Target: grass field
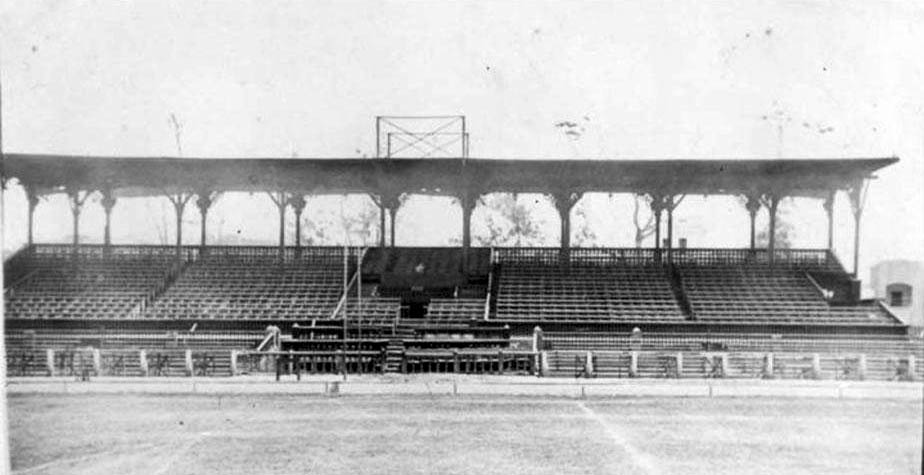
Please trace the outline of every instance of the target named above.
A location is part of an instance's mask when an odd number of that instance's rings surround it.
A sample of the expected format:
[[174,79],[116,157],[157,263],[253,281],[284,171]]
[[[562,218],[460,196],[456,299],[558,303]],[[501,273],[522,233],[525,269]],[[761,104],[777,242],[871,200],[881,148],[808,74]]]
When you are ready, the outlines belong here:
[[862,474],[921,473],[922,405],[918,401],[748,398],[707,399],[703,398],[562,399],[381,397],[228,396],[164,395],[11,395],[9,400],[13,473],[48,474],[281,474],[464,473],[487,474],[680,473],[684,474],[801,473]]

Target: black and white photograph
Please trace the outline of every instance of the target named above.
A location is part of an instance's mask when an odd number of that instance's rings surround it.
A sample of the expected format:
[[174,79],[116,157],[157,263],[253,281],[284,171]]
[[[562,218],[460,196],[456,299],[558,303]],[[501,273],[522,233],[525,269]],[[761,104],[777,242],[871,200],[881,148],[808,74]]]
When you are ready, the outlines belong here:
[[0,475],[548,474],[735,475],[746,474],[922,474],[924,422],[924,2],[913,0],[599,0],[389,0],[219,1],[11,0],[0,3],[0,242],[3,256],[0,355]]

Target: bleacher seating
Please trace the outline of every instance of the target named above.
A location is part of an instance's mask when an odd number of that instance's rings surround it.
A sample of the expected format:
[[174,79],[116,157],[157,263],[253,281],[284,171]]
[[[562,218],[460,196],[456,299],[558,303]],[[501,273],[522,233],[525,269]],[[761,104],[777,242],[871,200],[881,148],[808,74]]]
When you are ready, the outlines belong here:
[[693,264],[676,267],[683,281],[683,290],[689,301],[695,318],[700,321],[721,322],[798,323],[827,324],[888,324],[896,322],[877,305],[831,306],[809,279],[804,269],[787,266],[771,267],[764,264],[746,265],[714,265],[704,266]]
[[457,321],[461,322],[484,319],[485,301],[483,298],[454,298],[450,299],[434,298],[429,303],[427,314],[427,320],[432,321],[448,322]]
[[167,279],[175,269],[176,261],[169,256],[82,256],[76,261],[69,257],[37,254],[28,260],[30,271],[16,282],[6,293],[6,318],[47,319],[112,319],[137,318],[144,301],[165,284]]
[[262,319],[302,320],[330,316],[342,293],[342,264],[338,265],[336,259],[316,260],[309,256],[280,263],[271,256],[240,258],[234,256],[209,254],[190,264],[168,290],[159,297],[146,313],[149,318],[172,319]]
[[682,321],[684,317],[671,289],[669,280],[662,267],[650,265],[575,265],[565,268],[559,266],[512,262],[503,264],[499,276],[496,319],[632,321]]

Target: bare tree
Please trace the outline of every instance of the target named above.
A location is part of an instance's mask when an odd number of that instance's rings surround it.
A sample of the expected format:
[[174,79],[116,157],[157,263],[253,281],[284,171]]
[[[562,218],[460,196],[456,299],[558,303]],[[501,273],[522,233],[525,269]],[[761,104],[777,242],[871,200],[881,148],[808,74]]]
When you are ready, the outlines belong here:
[[485,220],[488,231],[488,237],[478,236],[473,237],[474,242],[481,246],[504,245],[535,245],[541,242],[544,236],[543,231],[533,216],[530,208],[519,202],[517,194],[502,193],[482,198],[482,203],[486,210],[486,216]]
[[[654,215],[650,210],[650,204],[645,196],[638,195],[634,195],[633,210],[633,223],[636,229],[635,236],[635,248],[641,248],[645,239],[655,233],[655,219]],[[642,219],[643,207],[647,209],[647,218],[642,224]]]

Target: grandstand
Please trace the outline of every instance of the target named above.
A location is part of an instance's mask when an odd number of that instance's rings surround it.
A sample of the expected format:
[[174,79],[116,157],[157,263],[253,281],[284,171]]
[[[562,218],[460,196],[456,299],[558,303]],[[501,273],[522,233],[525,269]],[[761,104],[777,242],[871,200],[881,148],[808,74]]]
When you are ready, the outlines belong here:
[[[808,249],[758,248],[753,244],[745,249],[691,249],[674,247],[669,224],[664,247],[660,235],[661,212],[667,211],[670,224],[676,196],[689,193],[745,195],[750,203],[763,202],[772,219],[781,196],[793,196],[829,200],[839,189],[847,192],[859,223],[863,182],[896,159],[739,161],[662,161],[356,160],[181,160],[146,158],[65,157],[8,154],[5,179],[16,178],[31,193],[68,193],[77,211],[88,193],[99,190],[107,197],[106,222],[118,196],[156,196],[160,183],[169,183],[179,201],[211,196],[215,190],[279,190],[277,203],[283,211],[314,189],[373,194],[381,205],[382,227],[378,247],[302,247],[300,239],[288,246],[281,228],[279,246],[214,246],[202,241],[200,245],[153,246],[123,245],[103,244],[29,244],[4,262],[6,336],[10,375],[224,375],[275,371],[278,376],[316,372],[461,372],[617,377],[667,377],[909,379],[922,377],[924,347],[908,336],[908,327],[880,301],[860,299],[855,254],[853,271],[846,269],[830,248]],[[497,191],[550,193],[562,219],[562,243],[556,248],[481,248],[471,246],[469,218],[479,195]],[[583,193],[599,191],[648,194],[658,221],[655,248],[570,248],[570,210]],[[461,247],[412,248],[386,243],[385,218],[401,205],[396,196],[413,192],[457,196],[465,218]],[[196,201],[205,216],[211,199]],[[30,224],[36,202],[30,198]]]

